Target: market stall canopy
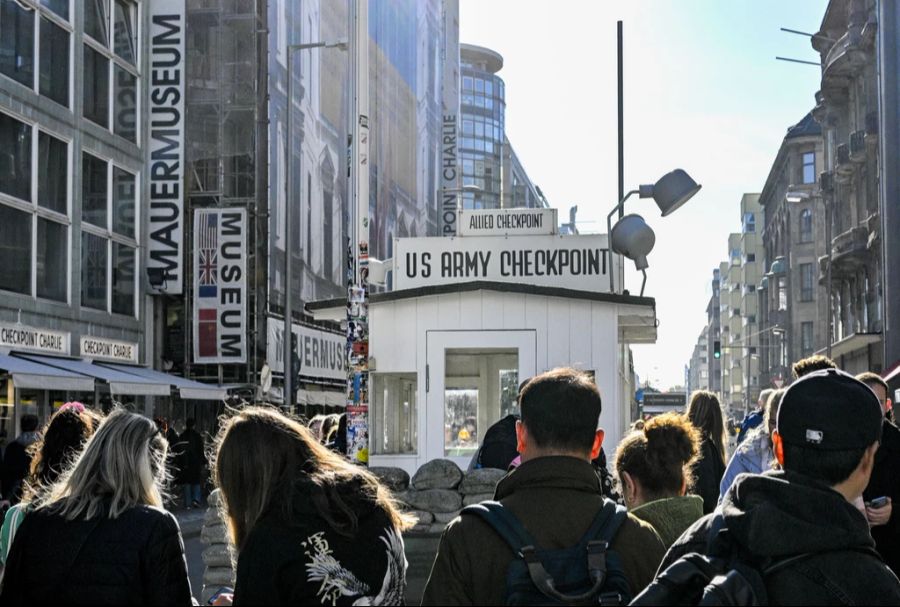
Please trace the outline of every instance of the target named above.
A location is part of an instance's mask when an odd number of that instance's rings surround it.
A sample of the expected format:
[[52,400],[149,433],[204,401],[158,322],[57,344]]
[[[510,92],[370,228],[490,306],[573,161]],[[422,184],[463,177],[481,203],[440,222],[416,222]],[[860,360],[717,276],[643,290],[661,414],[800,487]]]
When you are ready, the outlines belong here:
[[108,383],[111,394],[135,396],[139,395],[160,396],[166,396],[170,394],[171,386],[169,382],[159,382],[81,360],[29,354],[16,354],[16,357],[72,373],[90,377]]
[[222,386],[203,383],[159,371],[145,367],[112,363],[98,362],[94,365],[105,367],[115,371],[134,375],[148,381],[167,384],[177,389],[182,399],[221,401],[227,397],[227,388]]
[[94,388],[94,379],[90,377],[9,355],[0,354],[0,369],[12,376],[16,388],[47,390],[59,390],[93,392]]

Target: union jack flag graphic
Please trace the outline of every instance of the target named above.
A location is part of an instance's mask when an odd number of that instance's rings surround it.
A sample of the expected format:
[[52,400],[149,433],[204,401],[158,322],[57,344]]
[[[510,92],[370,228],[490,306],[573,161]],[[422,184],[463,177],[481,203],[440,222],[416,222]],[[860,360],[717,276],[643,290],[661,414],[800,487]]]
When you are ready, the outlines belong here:
[[217,269],[218,259],[218,225],[218,213],[201,213],[199,218],[198,235],[198,243],[199,253],[198,257],[199,289],[198,297],[203,298],[217,298],[218,273]]

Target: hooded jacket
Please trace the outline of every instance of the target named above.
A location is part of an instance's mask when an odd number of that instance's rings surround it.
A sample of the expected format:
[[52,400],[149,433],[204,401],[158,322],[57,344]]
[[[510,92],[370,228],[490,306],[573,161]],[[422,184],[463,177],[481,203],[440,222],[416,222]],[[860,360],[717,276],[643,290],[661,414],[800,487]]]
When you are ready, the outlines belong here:
[[810,556],[778,570],[764,579],[770,603],[788,605],[900,604],[900,582],[873,550],[874,546],[866,521],[862,514],[840,494],[816,480],[792,472],[779,471],[758,475],[741,475],[723,499],[720,512],[724,518],[728,543],[724,544],[721,536],[711,543],[709,534],[715,514],[706,516],[690,527],[670,549],[660,567],[662,571],[680,557],[691,552],[720,554],[724,546],[747,562],[763,567],[775,561],[803,554]]
[[744,473],[761,474],[771,469],[774,459],[769,436],[765,428],[757,428],[750,432],[744,441],[739,444],[726,468],[720,484],[719,502],[720,502],[738,475]]
[[652,525],[659,535],[667,549],[680,537],[685,530],[703,516],[703,500],[699,496],[693,495],[682,496],[655,500],[634,508],[631,512],[634,516]]
[[[515,515],[543,549],[560,549],[574,546],[588,529],[604,501],[598,476],[589,462],[572,457],[549,456],[527,461],[503,478],[497,486],[494,498]],[[497,605],[505,603],[507,569],[516,556],[506,542],[485,522],[475,516],[467,515],[455,518],[444,531],[422,601],[422,605]],[[609,546],[618,553],[633,594],[637,594],[649,583],[665,549],[655,529],[629,514]]]

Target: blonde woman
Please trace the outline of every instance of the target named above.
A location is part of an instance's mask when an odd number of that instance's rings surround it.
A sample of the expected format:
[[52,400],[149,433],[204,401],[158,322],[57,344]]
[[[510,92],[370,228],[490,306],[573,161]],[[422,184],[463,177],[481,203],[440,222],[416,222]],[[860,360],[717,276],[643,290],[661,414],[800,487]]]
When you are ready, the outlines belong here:
[[41,496],[21,524],[10,551],[0,601],[3,606],[44,604],[143,605],[192,605],[192,600],[180,531],[176,519],[163,509],[161,490],[165,475],[166,442],[150,419],[117,408],[104,420],[75,461]]
[[255,605],[307,605],[322,604],[395,605],[404,604],[406,563],[401,532],[411,523],[397,508],[389,493],[373,476],[321,445],[309,429],[274,410],[248,406],[223,423],[217,442],[215,478],[224,500],[228,528],[237,551],[235,594],[221,597],[216,604]]

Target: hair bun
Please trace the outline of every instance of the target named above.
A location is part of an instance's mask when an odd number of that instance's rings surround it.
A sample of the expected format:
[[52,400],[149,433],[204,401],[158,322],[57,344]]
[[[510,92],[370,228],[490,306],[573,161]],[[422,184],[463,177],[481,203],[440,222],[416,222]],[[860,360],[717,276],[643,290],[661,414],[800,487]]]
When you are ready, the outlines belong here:
[[698,432],[685,416],[673,413],[667,413],[648,420],[644,425],[643,431],[647,441],[647,457],[658,465],[671,465],[673,457],[681,465],[686,464],[696,457],[699,451],[700,436]]

